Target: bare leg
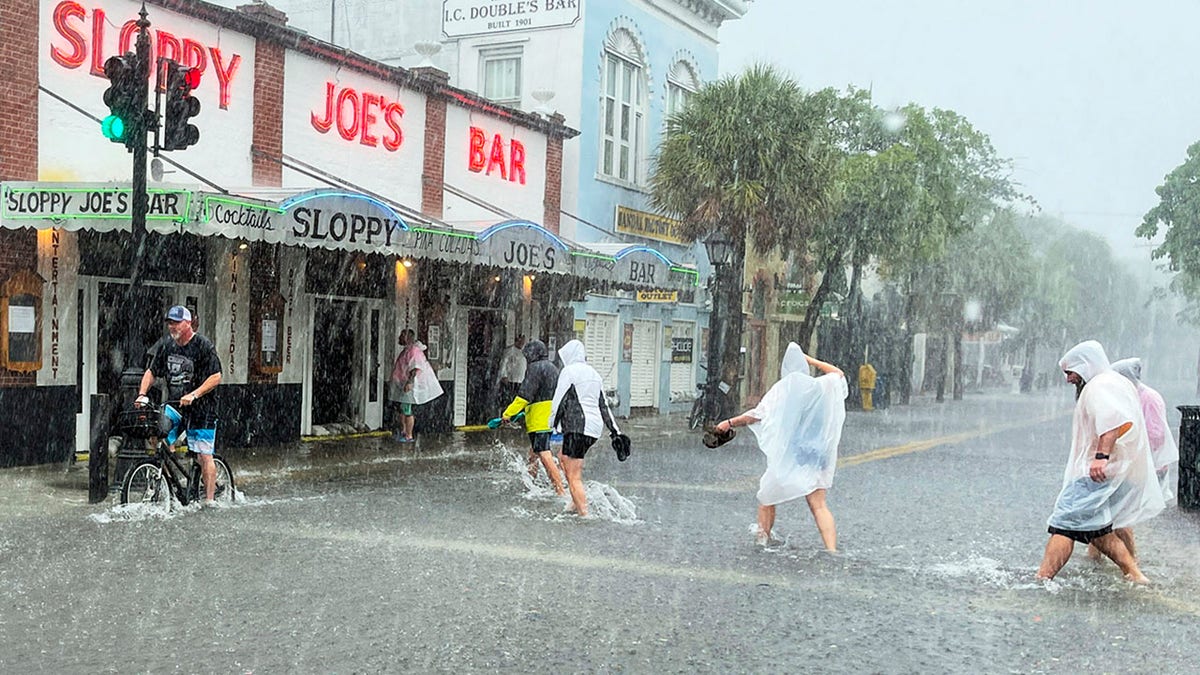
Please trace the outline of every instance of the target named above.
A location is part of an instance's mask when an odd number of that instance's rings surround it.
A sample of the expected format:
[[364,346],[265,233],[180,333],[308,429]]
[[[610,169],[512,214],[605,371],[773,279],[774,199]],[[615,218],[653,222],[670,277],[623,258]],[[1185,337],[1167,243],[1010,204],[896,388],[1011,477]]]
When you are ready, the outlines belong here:
[[1035,577],[1046,580],[1053,579],[1070,558],[1074,547],[1074,541],[1063,535],[1053,534],[1047,544],[1042,562]]
[[813,516],[823,543],[827,551],[836,552],[836,542],[837,538],[834,518],[826,503],[826,489],[817,489],[805,497]]
[[[1112,531],[1124,543],[1126,548],[1130,554],[1136,560],[1137,556],[1134,541],[1133,533],[1131,528],[1119,528]],[[1088,556],[1093,560],[1099,562],[1102,558],[1101,552],[1094,542],[1088,546]]]
[[1129,553],[1136,561],[1137,555],[1132,528],[1116,528],[1113,532],[1124,544]]
[[216,470],[215,463],[212,455],[197,453],[196,457],[201,467],[201,477],[205,486],[206,500],[211,502],[214,498],[215,490]]
[[404,415],[403,418],[404,434],[406,439],[413,440],[413,433],[415,421],[415,416],[411,415]]
[[1149,583],[1149,579],[1141,572],[1133,556],[1125,545],[1121,537],[1114,532],[1098,539],[1093,542],[1099,550],[1116,563],[1126,578],[1136,583],[1143,584]]
[[587,500],[582,481],[583,460],[571,458],[564,455],[560,455],[573,502],[574,510],[581,516],[587,516]]
[[[538,457],[548,476],[556,493],[561,496],[565,493],[563,480],[561,476],[550,452],[549,451],[537,453]],[[531,457],[531,471],[534,476],[536,473],[536,467]]]
[[760,505],[758,507],[758,520],[759,532],[756,538],[757,542],[762,545],[766,545],[770,540],[771,533],[775,519],[776,513],[776,505]]
[[527,471],[531,479],[536,479],[538,472],[538,453],[531,449],[527,458]]

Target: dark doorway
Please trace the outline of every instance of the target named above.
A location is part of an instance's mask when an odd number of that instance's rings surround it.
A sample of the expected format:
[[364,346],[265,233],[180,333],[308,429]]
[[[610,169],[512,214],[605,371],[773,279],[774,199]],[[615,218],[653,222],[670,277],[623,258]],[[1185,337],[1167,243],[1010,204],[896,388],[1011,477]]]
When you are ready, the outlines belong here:
[[499,384],[497,375],[501,356],[505,347],[505,336],[499,311],[471,309],[468,313],[467,396],[466,425],[479,424],[499,415],[500,410],[498,398]]
[[[147,366],[148,351],[158,340],[166,335],[163,316],[171,303],[166,288],[141,285],[134,290],[134,301],[131,314],[125,307],[125,298],[130,287],[126,284],[102,282],[98,290],[97,382],[98,392],[118,397],[121,373],[129,364],[141,370]],[[132,329],[134,338],[132,362],[126,351],[126,332]],[[112,407],[116,413],[120,405]]]
[[341,300],[316,300],[314,315],[313,372],[313,424],[350,423],[354,422],[354,409],[352,391],[355,357],[355,334],[354,330],[355,302]]

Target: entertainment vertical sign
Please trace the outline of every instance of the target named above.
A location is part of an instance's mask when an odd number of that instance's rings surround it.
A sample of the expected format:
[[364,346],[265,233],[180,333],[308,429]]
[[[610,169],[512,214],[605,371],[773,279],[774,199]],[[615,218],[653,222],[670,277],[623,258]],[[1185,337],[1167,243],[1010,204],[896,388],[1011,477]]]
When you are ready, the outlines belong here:
[[76,384],[78,293],[78,247],[75,233],[56,228],[38,231],[38,273],[45,282],[43,289],[42,367],[37,374],[38,386]]

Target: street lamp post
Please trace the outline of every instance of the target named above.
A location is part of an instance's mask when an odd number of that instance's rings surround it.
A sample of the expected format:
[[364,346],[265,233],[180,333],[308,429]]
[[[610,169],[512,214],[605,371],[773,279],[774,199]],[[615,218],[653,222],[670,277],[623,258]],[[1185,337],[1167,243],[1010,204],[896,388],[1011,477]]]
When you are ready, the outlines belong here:
[[710,421],[715,420],[721,413],[716,389],[722,382],[725,340],[722,307],[724,300],[722,276],[724,268],[728,266],[732,255],[733,243],[725,232],[716,229],[704,242],[709,259],[713,268],[711,282],[712,309],[710,315],[710,336],[707,360],[707,392],[711,392],[706,398],[705,418]]

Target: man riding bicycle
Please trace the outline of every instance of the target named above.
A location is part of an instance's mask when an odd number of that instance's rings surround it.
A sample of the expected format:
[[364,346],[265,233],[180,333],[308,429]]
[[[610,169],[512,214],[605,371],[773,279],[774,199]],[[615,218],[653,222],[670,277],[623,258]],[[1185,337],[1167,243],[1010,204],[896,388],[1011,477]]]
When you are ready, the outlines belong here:
[[179,305],[170,308],[165,317],[169,337],[164,337],[154,348],[154,353],[141,381],[135,405],[142,406],[151,403],[147,393],[157,377],[165,378],[169,401],[179,400],[180,409],[177,415],[170,415],[175,424],[170,437],[173,441],[181,429],[185,429],[188,449],[195,454],[201,468],[203,482],[206,487],[205,505],[213,503],[217,470],[213,459],[217,410],[214,400],[208,396],[220,383],[222,366],[212,341],[193,331],[191,311]]

